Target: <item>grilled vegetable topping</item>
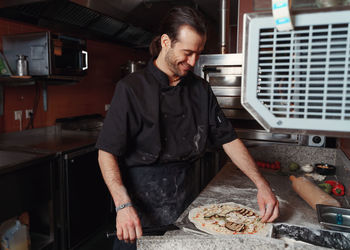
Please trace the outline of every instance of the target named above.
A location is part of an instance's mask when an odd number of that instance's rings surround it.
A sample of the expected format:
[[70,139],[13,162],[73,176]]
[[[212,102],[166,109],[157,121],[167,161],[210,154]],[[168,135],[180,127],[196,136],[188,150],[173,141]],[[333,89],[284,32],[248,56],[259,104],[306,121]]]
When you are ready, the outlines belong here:
[[225,227],[232,231],[239,232],[243,230],[245,226],[244,224],[237,224],[233,222],[226,222],[225,225]]

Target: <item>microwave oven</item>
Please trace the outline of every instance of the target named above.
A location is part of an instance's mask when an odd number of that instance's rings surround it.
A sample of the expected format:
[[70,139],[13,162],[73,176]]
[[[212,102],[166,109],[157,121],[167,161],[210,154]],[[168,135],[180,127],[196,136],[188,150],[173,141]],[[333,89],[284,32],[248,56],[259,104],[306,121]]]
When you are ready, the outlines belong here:
[[28,74],[32,76],[39,76],[53,78],[63,76],[83,76],[87,73],[88,63],[88,54],[86,48],[86,40],[60,34],[56,34],[49,32],[38,32],[34,33],[29,33],[10,35],[5,35],[2,37],[3,51],[10,68],[13,74],[17,76],[16,67],[18,55],[23,55],[26,57],[28,68]]

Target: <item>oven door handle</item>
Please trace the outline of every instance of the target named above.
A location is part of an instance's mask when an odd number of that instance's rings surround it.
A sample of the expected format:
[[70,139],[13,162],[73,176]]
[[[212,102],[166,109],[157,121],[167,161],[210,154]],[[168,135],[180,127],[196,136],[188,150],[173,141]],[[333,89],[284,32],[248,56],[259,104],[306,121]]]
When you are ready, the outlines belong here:
[[81,68],[83,71],[88,69],[88,52],[84,50],[81,51],[82,61],[82,66]]

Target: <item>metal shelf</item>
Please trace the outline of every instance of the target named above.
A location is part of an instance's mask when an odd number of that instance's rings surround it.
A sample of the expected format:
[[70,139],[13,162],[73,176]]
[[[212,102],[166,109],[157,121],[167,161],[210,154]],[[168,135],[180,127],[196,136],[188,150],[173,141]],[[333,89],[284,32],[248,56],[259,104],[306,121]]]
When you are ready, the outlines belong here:
[[48,77],[12,77],[0,77],[0,116],[2,116],[4,112],[4,85],[7,86],[15,87],[22,86],[28,86],[37,84],[38,82],[42,82],[43,96],[43,107],[44,111],[48,111],[47,102],[47,85],[67,85],[74,84],[80,80],[82,79],[82,77],[70,76],[52,76]]

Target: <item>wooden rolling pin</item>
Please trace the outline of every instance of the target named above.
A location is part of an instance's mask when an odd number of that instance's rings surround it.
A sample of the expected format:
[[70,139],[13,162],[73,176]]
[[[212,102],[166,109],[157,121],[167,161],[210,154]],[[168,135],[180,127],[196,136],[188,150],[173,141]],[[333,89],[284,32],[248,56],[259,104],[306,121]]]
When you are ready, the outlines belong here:
[[292,185],[293,189],[297,192],[299,196],[307,202],[312,208],[316,210],[316,204],[320,204],[333,206],[340,207],[340,203],[335,199],[325,192],[320,188],[304,177],[296,177],[292,175],[291,177],[290,175],[290,180],[292,181]]

